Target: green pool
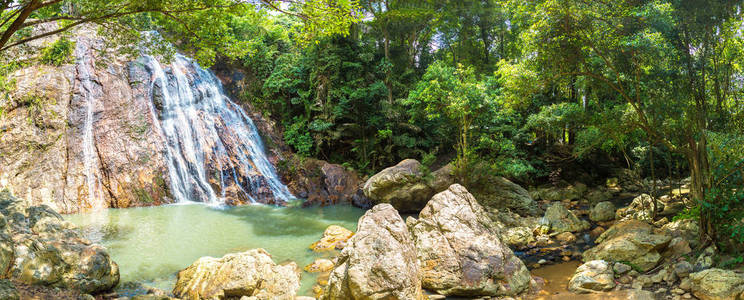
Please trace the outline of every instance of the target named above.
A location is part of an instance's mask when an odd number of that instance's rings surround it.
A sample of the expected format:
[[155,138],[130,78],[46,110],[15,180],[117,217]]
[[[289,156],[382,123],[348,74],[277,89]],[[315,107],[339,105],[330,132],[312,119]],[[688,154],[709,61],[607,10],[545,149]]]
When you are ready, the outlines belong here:
[[[355,231],[358,218],[363,214],[363,210],[343,205],[310,208],[255,205],[227,208],[217,208],[196,204],[139,208],[113,209],[93,213],[69,215],[67,220],[81,227],[85,236],[93,242],[104,245],[120,267],[121,282],[136,282],[171,291],[175,283],[176,273],[203,256],[220,257],[225,254],[255,248],[265,248],[278,264],[290,260],[303,267],[319,257],[326,257],[332,255],[314,253],[307,248],[313,242],[319,239],[326,227],[333,224],[342,226]],[[317,277],[303,271],[300,295],[309,295]]]

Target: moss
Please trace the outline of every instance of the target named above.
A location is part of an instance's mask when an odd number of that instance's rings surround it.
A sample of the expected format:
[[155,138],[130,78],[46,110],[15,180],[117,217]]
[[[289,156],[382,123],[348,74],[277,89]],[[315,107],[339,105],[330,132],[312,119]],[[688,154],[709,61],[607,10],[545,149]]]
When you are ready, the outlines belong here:
[[134,188],[134,192],[136,196],[139,203],[143,203],[150,204],[154,202],[154,200],[150,194],[143,188]]

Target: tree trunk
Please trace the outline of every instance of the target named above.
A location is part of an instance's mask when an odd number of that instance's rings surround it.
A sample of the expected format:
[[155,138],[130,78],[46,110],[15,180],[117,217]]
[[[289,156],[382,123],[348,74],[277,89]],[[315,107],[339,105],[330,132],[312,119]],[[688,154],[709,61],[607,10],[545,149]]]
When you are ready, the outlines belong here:
[[703,204],[705,200],[705,196],[710,185],[710,169],[707,154],[707,141],[704,133],[701,135],[700,140],[696,142],[690,138],[690,149],[687,155],[690,166],[691,178],[690,194],[693,200],[700,208],[700,215],[701,241],[706,234],[710,236],[714,235],[714,229],[712,225],[710,213]]

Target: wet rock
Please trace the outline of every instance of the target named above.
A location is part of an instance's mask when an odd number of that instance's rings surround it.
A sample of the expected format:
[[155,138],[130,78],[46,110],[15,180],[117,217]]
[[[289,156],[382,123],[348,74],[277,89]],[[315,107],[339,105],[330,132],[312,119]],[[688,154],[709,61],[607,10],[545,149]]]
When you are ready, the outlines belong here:
[[424,177],[422,166],[417,160],[411,159],[406,159],[394,166],[384,169],[367,180],[363,188],[364,194],[376,204],[385,203],[391,204],[395,209],[405,212],[416,212],[423,208],[428,200],[437,192],[429,185]]
[[327,272],[332,270],[334,266],[334,264],[331,260],[327,259],[316,259],[314,262],[304,267],[305,271],[310,273]]
[[569,232],[564,232],[555,236],[555,239],[562,244],[570,244],[576,241],[576,236],[573,234]]
[[691,288],[693,295],[703,300],[713,300],[736,299],[744,292],[744,276],[729,270],[715,269],[716,268],[690,274],[689,277],[691,280]]
[[514,228],[509,228],[504,231],[504,242],[511,247],[518,249],[522,249],[527,247],[531,244],[535,242],[535,239],[530,228],[526,227],[512,227]]
[[570,280],[568,289],[573,292],[580,293],[588,293],[594,291],[609,291],[615,287],[614,274],[612,268],[609,263],[603,260],[596,260],[592,261],[589,261],[578,267],[573,276]]
[[238,298],[244,296],[250,296],[254,299],[293,299],[296,295],[300,285],[300,276],[297,265],[293,262],[285,265],[279,265],[275,264],[269,253],[262,249],[253,249],[244,252],[227,254],[221,258],[205,257],[200,258],[190,266],[178,273],[178,278],[173,293],[177,297],[190,300],[209,299],[220,299],[228,297]]
[[590,237],[593,239],[595,239],[599,237],[605,230],[603,227],[599,226],[597,227],[596,227],[589,232]]
[[335,225],[331,225],[326,228],[320,240],[310,245],[310,249],[317,252],[328,251],[336,249],[342,249],[344,246],[346,241],[351,238],[354,234],[353,232],[347,229],[340,226]]
[[520,294],[529,288],[531,278],[528,270],[524,265],[503,242],[497,227],[489,218],[483,208],[465,188],[458,184],[453,184],[449,189],[434,196],[420,213],[418,221],[409,217],[408,225],[414,237],[421,269],[423,286],[427,289],[445,295],[474,296],[510,296]]
[[[647,194],[641,194],[632,200],[631,204],[627,207],[621,208],[616,211],[615,219],[619,221],[635,220],[639,220],[649,222],[653,221],[653,209],[654,201],[652,197]],[[657,204],[657,211],[663,211],[663,203],[659,202]]]
[[600,222],[613,220],[615,217],[615,212],[616,208],[611,202],[606,201],[600,202],[595,205],[590,211],[590,219],[596,222]]
[[342,252],[329,278],[329,285],[322,299],[424,299],[423,293],[421,289],[421,276],[416,257],[416,250],[411,235],[399,214],[390,204],[378,204],[368,211],[358,221],[358,232],[348,241],[348,245]]
[[560,203],[555,203],[546,210],[545,218],[549,223],[552,231],[557,233],[568,232],[580,232],[589,229],[590,225],[588,222],[579,219],[574,213],[567,209],[566,209],[564,205]]
[[20,295],[18,291],[15,287],[12,282],[6,279],[0,279],[0,300],[18,300],[20,299]]
[[47,206],[29,206],[6,191],[0,191],[0,212],[3,216],[0,228],[0,267],[4,272],[2,276],[24,284],[49,286],[76,290],[85,293],[96,293],[112,289],[119,282],[119,269],[103,247],[91,244],[81,236],[78,230],[70,223],[63,220],[60,215]]
[[584,261],[599,260],[604,260],[616,262],[628,262],[644,271],[648,271],[657,265],[662,259],[661,252],[666,248],[670,241],[671,237],[660,232],[656,232],[652,226],[646,223],[635,220],[632,220],[619,223],[611,227],[606,231],[595,241],[598,245],[588,250],[584,254]]

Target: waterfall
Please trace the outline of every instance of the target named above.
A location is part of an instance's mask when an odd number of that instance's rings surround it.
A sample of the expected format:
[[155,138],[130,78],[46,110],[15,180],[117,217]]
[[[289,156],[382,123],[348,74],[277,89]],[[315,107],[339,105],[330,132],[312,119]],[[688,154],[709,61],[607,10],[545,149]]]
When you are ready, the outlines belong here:
[[195,62],[181,55],[176,55],[170,65],[163,65],[151,56],[144,56],[144,66],[151,74],[150,90],[152,102],[150,107],[154,126],[164,138],[171,193],[179,203],[196,201],[214,204],[250,202],[281,203],[293,198],[287,187],[281,182],[263,150],[263,145],[255,125],[242,108],[227,97],[218,78],[209,71],[202,68]]
[[91,56],[89,48],[83,43],[78,43],[76,50],[76,65],[77,77],[80,83],[78,90],[85,100],[85,118],[83,123],[82,134],[83,165],[85,180],[85,184],[87,191],[87,203],[91,209],[98,209],[107,207],[105,202],[101,180],[99,174],[99,166],[97,152],[95,148],[95,137],[93,132],[94,120],[94,102],[101,94],[101,89],[93,70],[93,60]]

